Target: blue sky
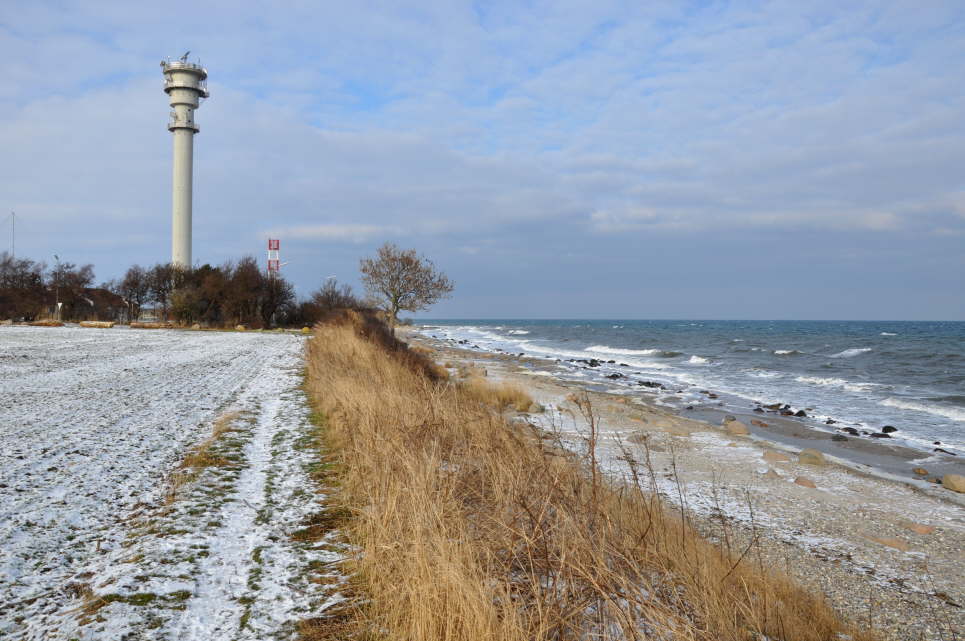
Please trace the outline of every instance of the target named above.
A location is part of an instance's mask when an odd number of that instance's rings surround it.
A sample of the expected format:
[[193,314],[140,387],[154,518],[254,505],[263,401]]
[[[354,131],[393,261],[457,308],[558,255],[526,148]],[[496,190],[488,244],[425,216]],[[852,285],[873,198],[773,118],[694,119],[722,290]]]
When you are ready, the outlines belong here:
[[448,2],[273,3],[254,8],[233,3],[18,2],[0,6],[0,107],[0,210],[18,212],[17,254],[95,264],[99,280],[117,277],[131,263],[149,264],[170,258],[170,136],[158,60],[190,50],[209,69],[211,97],[199,111],[195,150],[194,257],[215,264],[248,253],[261,257],[266,237],[281,237],[285,273],[305,296],[329,275],[356,284],[358,261],[386,240],[427,253],[457,283],[455,296],[428,312],[433,317],[532,317],[965,319],[965,6],[960,2]]

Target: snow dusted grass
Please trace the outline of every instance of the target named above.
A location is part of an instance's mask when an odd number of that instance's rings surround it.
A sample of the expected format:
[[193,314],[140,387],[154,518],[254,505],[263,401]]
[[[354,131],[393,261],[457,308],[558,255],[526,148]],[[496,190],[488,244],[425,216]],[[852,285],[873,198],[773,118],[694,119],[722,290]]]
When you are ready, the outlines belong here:
[[240,417],[240,412],[229,412],[220,416],[214,421],[211,435],[189,451],[178,467],[170,476],[167,491],[165,495],[165,504],[170,505],[176,501],[187,487],[199,477],[204,468],[215,466],[226,467],[232,464],[230,460],[214,453],[214,447],[218,440],[226,433],[234,430],[233,425]]
[[579,454],[566,451],[553,435],[524,422],[514,421],[464,386],[434,375],[436,369],[360,316],[348,314],[341,324],[317,327],[309,349],[309,390],[327,420],[327,436],[338,461],[339,501],[351,514],[343,529],[359,553],[349,560],[359,601],[347,613],[346,637],[475,641],[621,639],[745,640],[751,638],[817,640],[874,638],[841,621],[819,596],[807,592],[776,570],[751,561],[741,549],[731,553],[702,539],[675,510],[667,509],[643,477],[628,485],[611,481],[596,465],[597,436],[592,406],[578,398],[590,428]]
[[332,565],[345,554],[334,532],[325,543],[295,536],[324,507],[325,497],[312,477],[319,451],[304,446],[315,432],[301,384],[303,338],[276,334],[109,330],[5,328],[0,331],[0,421],[4,426],[0,475],[0,637],[15,639],[295,639],[299,622],[338,602],[342,578],[335,573],[324,585],[312,580],[319,565]]

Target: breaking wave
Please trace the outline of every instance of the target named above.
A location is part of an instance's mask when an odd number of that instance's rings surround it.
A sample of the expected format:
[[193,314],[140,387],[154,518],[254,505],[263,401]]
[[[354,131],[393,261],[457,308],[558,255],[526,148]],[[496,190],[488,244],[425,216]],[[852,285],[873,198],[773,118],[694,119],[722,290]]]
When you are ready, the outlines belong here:
[[834,354],[829,357],[833,358],[848,358],[872,351],[872,348],[850,348],[852,349],[847,349],[835,354]]
[[855,383],[844,379],[829,377],[825,378],[819,377],[799,376],[794,379],[798,382],[827,387],[838,387],[848,391],[857,392],[867,391],[874,385],[867,383]]
[[657,349],[652,349],[638,350],[622,348],[614,348],[604,345],[594,345],[586,348],[586,351],[618,355],[651,355],[662,351]]
[[946,418],[960,422],[965,422],[965,409],[933,405],[927,405],[923,403],[897,399],[889,397],[879,402],[879,405],[896,408],[922,412]]

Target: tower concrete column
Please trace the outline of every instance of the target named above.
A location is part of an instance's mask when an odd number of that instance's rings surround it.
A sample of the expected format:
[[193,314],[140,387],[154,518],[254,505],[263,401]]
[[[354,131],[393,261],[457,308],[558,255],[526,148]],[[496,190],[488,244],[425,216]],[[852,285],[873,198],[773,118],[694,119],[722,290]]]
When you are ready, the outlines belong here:
[[172,212],[172,263],[181,267],[192,267],[192,207],[193,185],[193,137],[200,129],[194,120],[194,112],[200,105],[201,99],[209,96],[207,89],[207,71],[199,65],[187,62],[186,55],[177,61],[162,61],[161,66],[165,78],[164,91],[168,94],[172,109],[168,126],[173,135]]

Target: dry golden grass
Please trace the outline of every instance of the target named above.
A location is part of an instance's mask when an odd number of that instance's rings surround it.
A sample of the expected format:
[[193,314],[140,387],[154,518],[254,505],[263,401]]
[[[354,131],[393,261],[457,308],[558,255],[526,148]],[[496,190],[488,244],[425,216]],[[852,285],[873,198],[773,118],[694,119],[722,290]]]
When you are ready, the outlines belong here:
[[168,486],[165,495],[165,505],[170,505],[178,499],[185,487],[197,479],[203,469],[207,467],[227,465],[228,461],[211,453],[212,447],[225,433],[232,431],[234,422],[240,418],[240,412],[229,412],[221,415],[214,422],[211,435],[190,450],[178,466],[171,474],[168,479]]
[[60,327],[65,326],[63,322],[51,319],[45,319],[34,321],[29,323],[30,326],[43,327]]
[[462,383],[462,389],[467,396],[481,402],[500,409],[512,408],[520,412],[527,412],[534,404],[532,398],[521,388],[514,384],[506,382],[491,383],[477,376],[471,376]]
[[114,328],[115,323],[111,321],[81,321],[79,324],[80,327],[91,328]]
[[129,327],[133,329],[168,329],[173,328],[173,324],[165,322],[130,322]]
[[568,454],[536,429],[508,421],[498,410],[503,400],[487,407],[471,386],[438,382],[431,366],[360,316],[347,315],[339,325],[317,326],[309,348],[307,387],[326,418],[326,440],[338,460],[338,502],[351,515],[341,527],[359,552],[347,566],[360,597],[330,629],[323,621],[305,621],[300,630],[304,639],[357,638],[439,641],[634,639],[647,638],[742,641],[759,638],[813,641],[834,639],[847,632],[856,640],[874,638],[841,622],[821,597],[808,593],[786,577],[752,561],[753,550],[726,551],[699,538],[678,512],[667,510],[647,487],[647,467],[631,466],[636,484],[608,484],[595,465],[596,422],[588,402],[579,401],[591,424],[586,458]]

